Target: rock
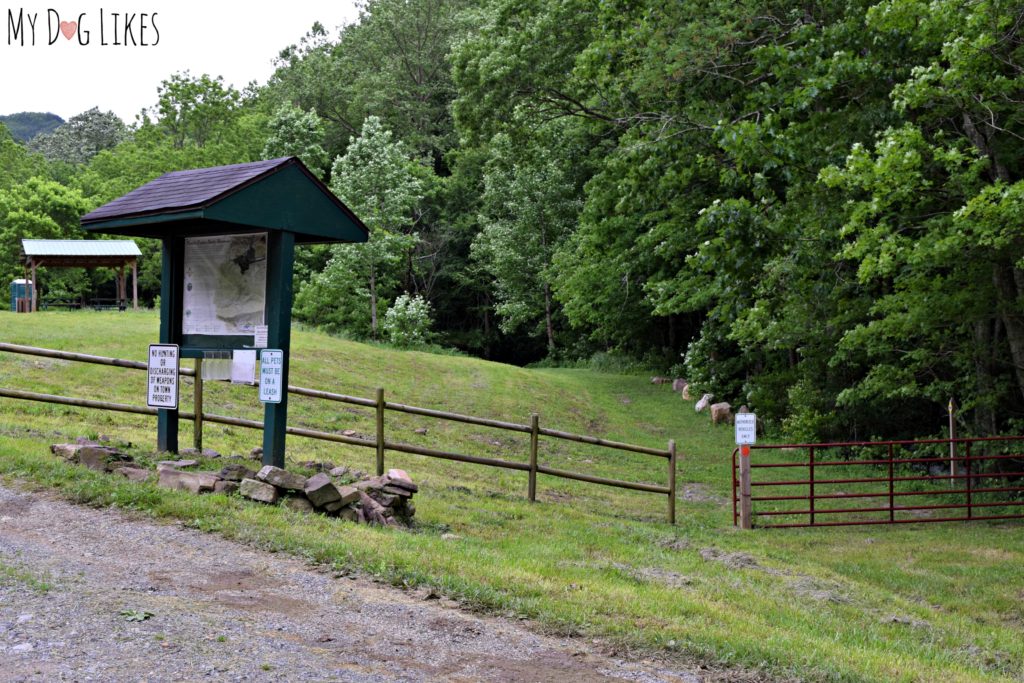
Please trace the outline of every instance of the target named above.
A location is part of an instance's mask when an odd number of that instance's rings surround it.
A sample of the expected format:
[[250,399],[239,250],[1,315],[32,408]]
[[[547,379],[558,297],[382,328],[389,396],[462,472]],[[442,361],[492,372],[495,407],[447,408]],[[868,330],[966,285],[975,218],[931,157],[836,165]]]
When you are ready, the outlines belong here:
[[212,449],[208,448],[203,448],[201,455],[206,458],[211,459],[215,459],[222,457],[220,453]]
[[32,643],[23,643],[10,647],[8,651],[16,654],[27,653],[33,651],[34,647]]
[[49,448],[53,454],[63,458],[71,462],[78,463],[78,453],[84,446],[80,444],[54,444]]
[[730,404],[726,402],[722,402],[720,403],[712,404],[710,407],[710,412],[712,424],[716,425],[722,423],[732,423],[733,417]]
[[381,489],[389,483],[389,480],[384,477],[374,477],[374,478],[362,480],[354,484],[355,488],[362,491],[377,490]]
[[657,385],[661,385],[666,384],[672,381],[668,378],[659,376],[651,377],[651,383]]
[[289,494],[282,498],[281,503],[286,507],[295,511],[308,514],[313,513],[314,507],[310,500],[301,495]]
[[384,526],[389,526],[389,516],[384,507],[364,492],[360,493],[360,510],[365,521],[370,524],[378,524]]
[[220,471],[219,476],[223,479],[236,482],[239,482],[247,478],[255,478],[256,472],[238,463],[232,463],[223,467]]
[[701,398],[695,405],[695,412],[699,413],[701,412],[710,405],[710,401],[714,398],[713,394],[705,393]]
[[182,490],[197,494],[214,492],[217,483],[221,478],[211,473],[183,471],[166,467],[158,468],[158,486],[176,490]]
[[688,385],[687,380],[681,378],[673,379],[672,386],[672,390],[676,392],[681,392]]
[[244,479],[240,484],[239,495],[254,500],[270,504],[276,503],[279,497],[278,489],[273,485],[254,479]]
[[351,507],[345,507],[339,511],[338,516],[340,518],[350,522],[357,523],[359,520],[359,513],[355,508]]
[[138,483],[146,481],[150,475],[150,471],[142,468],[127,466],[114,468],[113,472],[121,475],[125,477],[130,481]]
[[737,414],[749,414],[750,412],[747,406],[743,405],[737,410]]
[[249,458],[256,460],[261,460],[263,453],[263,448],[258,446],[251,449]]
[[308,479],[304,488],[305,495],[313,506],[318,507],[323,507],[330,503],[337,501],[341,499],[341,495],[329,476],[321,472]]
[[185,469],[196,466],[199,464],[197,460],[191,459],[178,459],[180,460],[168,461],[161,461],[158,463],[158,467],[168,467],[176,469]]
[[115,449],[109,447],[95,446],[82,446],[79,450],[77,456],[77,462],[91,469],[102,472],[109,472],[120,463],[131,462],[131,458],[126,456]]
[[688,401],[692,399],[689,388],[689,384],[685,384],[681,390],[681,398]]
[[340,466],[334,468],[329,471],[330,476],[335,477],[344,477],[350,473],[349,467]]
[[405,488],[403,488],[396,486],[390,485],[382,488],[381,491],[386,494],[398,496],[404,498],[412,498],[413,492]]
[[265,465],[256,475],[257,479],[282,489],[296,491],[302,491],[307,483],[307,478],[301,475],[270,465]]
[[344,503],[340,500],[336,500],[323,506],[323,511],[329,514],[334,514],[339,512],[340,510],[350,508],[352,505]]
[[342,431],[342,435],[347,437],[351,437],[356,436],[357,433],[356,430],[349,429]]
[[239,481],[226,480],[222,479],[215,483],[214,490],[215,493],[223,493],[227,495],[235,493],[239,490],[240,486]]
[[[383,483],[386,486],[398,487],[412,493],[418,492],[418,486],[412,482],[411,478],[402,470],[389,470],[387,477],[387,481]],[[397,477],[392,473],[397,473]]]
[[428,432],[427,428],[418,428],[414,430],[414,433],[420,435],[426,435]]
[[360,498],[360,491],[352,486],[340,486],[338,490],[342,504],[347,505],[357,502]]
[[375,492],[371,497],[382,506],[386,508],[390,508],[394,506],[399,498],[397,495],[380,492]]

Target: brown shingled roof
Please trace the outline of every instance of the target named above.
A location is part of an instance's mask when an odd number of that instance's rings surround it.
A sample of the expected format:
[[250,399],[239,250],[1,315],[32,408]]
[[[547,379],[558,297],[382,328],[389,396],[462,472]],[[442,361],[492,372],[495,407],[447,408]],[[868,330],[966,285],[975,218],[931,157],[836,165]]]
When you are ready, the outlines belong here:
[[240,189],[270,172],[294,160],[293,156],[268,160],[216,167],[169,172],[90,212],[81,218],[83,225],[116,217],[120,218],[199,208],[213,202],[225,194]]

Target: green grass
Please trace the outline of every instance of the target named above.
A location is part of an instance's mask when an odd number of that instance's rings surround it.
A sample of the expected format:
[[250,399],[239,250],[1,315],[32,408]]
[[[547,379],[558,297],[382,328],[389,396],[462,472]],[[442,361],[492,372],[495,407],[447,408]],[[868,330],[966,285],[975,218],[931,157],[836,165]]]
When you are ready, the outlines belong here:
[[[990,523],[740,532],[731,526],[730,479],[731,428],[713,428],[666,387],[649,385],[649,377],[610,375],[583,370],[523,369],[461,357],[396,351],[300,331],[294,334],[292,384],[370,398],[379,385],[391,401],[523,423],[537,411],[544,426],[663,448],[674,438],[682,455],[677,526],[667,525],[664,497],[540,476],[538,504],[526,501],[526,474],[388,452],[387,465],[405,468],[422,487],[416,499],[418,527],[413,532],[363,527],[217,495],[197,497],[106,477],[63,462],[48,453],[48,444],[85,434],[134,443],[133,454],[151,460],[156,426],[151,418],[0,399],[0,470],[7,478],[58,490],[71,501],[136,510],[346,571],[366,571],[396,585],[431,588],[477,610],[528,617],[550,632],[586,635],[674,658],[754,668],[810,680],[875,681],[1018,681],[1024,673],[1024,581],[1024,524]],[[154,313],[80,313],[0,314],[0,340],[140,360],[158,332]],[[143,405],[146,373],[0,353],[0,386]],[[526,461],[528,436],[388,412],[388,439],[471,454]],[[666,479],[664,460],[542,438],[540,462],[558,468],[663,485]],[[307,399],[290,402],[291,425],[373,435],[373,410]],[[372,471],[374,451],[289,436],[289,461],[324,460]],[[219,384],[206,387],[206,411],[259,419],[261,412],[253,389]],[[261,441],[257,431],[209,424],[204,444],[225,454],[246,452]],[[183,410],[190,410],[191,384],[182,387]],[[182,446],[191,443],[190,427],[181,425]]]
[[35,592],[45,595],[53,587],[49,576],[40,576],[14,559],[6,558],[0,558],[0,586],[6,586],[17,585],[26,587]]

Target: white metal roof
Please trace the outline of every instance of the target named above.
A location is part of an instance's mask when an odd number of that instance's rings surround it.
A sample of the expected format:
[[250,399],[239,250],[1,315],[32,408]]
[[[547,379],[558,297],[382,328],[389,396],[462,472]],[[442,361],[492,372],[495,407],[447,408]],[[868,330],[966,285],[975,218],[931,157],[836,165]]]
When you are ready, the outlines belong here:
[[133,240],[54,240],[22,239],[22,253],[27,257],[62,256],[69,257],[136,257],[141,256],[141,252]]

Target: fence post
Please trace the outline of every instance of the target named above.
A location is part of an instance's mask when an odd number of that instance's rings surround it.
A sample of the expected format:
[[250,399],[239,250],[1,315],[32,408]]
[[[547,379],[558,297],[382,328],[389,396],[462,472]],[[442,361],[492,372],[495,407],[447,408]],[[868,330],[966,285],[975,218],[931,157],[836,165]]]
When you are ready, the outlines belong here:
[[668,448],[669,452],[669,471],[668,482],[669,494],[668,513],[669,523],[673,525],[676,523],[676,471],[677,457],[676,444],[674,440],[669,440]]
[[814,448],[810,446],[809,451],[809,517],[810,525],[814,526],[815,518],[815,463]]
[[894,522],[895,517],[894,502],[894,448],[892,442],[888,446],[888,472],[889,514],[890,522]]
[[967,518],[969,519],[973,517],[972,498],[972,488],[971,447],[972,443],[969,441],[965,444],[966,456],[965,466],[966,474],[966,491],[967,513]]
[[194,420],[193,446],[201,455],[203,447],[203,399],[202,358],[196,358],[194,366],[194,411],[195,415]]
[[956,476],[956,445],[954,441],[956,437],[955,422],[955,413],[956,405],[954,399],[950,398],[948,405],[949,429],[949,433],[950,477],[949,482],[950,488],[955,488]]
[[536,413],[531,413],[531,433],[530,440],[529,473],[528,496],[531,503],[536,501],[536,484],[538,460],[539,432],[539,415]]
[[377,388],[376,393],[376,463],[377,476],[384,475],[384,415],[385,405],[383,388]]
[[739,473],[740,475],[740,527],[747,530],[752,529],[751,475],[749,449],[742,449],[741,452]]

